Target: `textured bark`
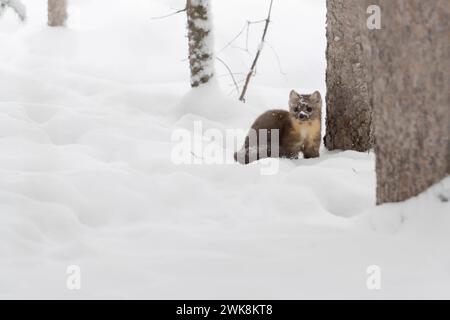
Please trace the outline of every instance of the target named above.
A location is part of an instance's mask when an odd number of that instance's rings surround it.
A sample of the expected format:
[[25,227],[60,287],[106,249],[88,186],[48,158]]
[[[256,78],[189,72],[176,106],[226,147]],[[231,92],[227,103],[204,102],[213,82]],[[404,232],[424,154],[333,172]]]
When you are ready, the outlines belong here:
[[67,18],[67,0],[48,0],[48,25],[53,27],[64,26],[66,22]]
[[327,0],[327,50],[326,54],[327,60],[326,83],[327,87],[326,102],[327,107],[326,124],[326,134],[324,138],[324,144],[330,151],[335,149],[365,151],[371,148],[373,143],[371,126],[372,111],[370,86],[368,86],[368,80],[367,64],[370,59],[370,46],[368,42],[368,30],[366,26],[366,8],[363,0]]
[[189,44],[189,57],[191,77],[191,87],[197,87],[207,82],[213,77],[214,71],[214,61],[212,32],[211,28],[210,5],[210,0],[187,0],[187,4],[186,8],[187,14],[188,36]]
[[373,91],[377,188],[377,204],[402,201],[420,193],[447,175],[449,171],[450,140],[450,0],[425,1],[421,0],[366,0],[372,4],[377,4],[381,7],[382,29],[369,32],[372,48],[374,84]]

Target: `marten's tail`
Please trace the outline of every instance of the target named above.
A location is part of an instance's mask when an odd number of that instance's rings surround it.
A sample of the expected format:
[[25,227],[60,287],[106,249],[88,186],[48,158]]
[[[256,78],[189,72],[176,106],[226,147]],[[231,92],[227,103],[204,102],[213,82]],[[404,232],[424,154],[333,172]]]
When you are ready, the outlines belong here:
[[235,152],[234,155],[234,159],[237,163],[238,160],[237,159],[238,152]]
[[[234,153],[234,160],[237,162],[245,165],[258,160],[261,158],[257,147],[252,147],[248,148],[243,148],[240,150]],[[266,151],[268,150],[263,150]]]
[[242,148],[242,149],[234,153],[234,160],[239,163],[244,165],[250,163],[249,158],[249,150],[245,148]]
[[242,164],[248,164],[248,158],[247,156],[248,152],[244,149],[242,149],[234,153],[234,160],[239,163]]

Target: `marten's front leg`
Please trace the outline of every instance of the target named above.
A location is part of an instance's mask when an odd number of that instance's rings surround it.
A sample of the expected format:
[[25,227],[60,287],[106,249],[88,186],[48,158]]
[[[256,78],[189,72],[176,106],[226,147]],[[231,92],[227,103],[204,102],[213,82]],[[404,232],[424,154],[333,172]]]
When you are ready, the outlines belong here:
[[316,158],[320,156],[320,143],[321,141],[320,134],[313,139],[305,143],[303,150],[303,155],[305,159],[314,158]]
[[298,159],[299,157],[299,150],[294,148],[282,146],[280,146],[279,151],[279,157],[281,158],[294,159]]

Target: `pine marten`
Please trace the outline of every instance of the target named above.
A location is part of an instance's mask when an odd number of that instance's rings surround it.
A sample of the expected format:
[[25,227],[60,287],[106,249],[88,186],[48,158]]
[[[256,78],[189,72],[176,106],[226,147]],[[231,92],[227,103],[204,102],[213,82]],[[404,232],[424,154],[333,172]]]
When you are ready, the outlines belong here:
[[[320,93],[317,91],[310,95],[302,95],[293,90],[289,94],[289,111],[283,110],[271,110],[267,111],[258,117],[254,122],[245,140],[244,146],[239,151],[234,154],[234,158],[238,163],[246,164],[267,157],[280,157],[292,159],[297,159],[300,152],[303,154],[304,158],[310,158],[319,157],[319,151],[321,140],[321,117],[322,101]],[[278,138],[275,134],[273,138],[279,140],[278,145],[278,152],[272,150],[274,145],[271,130],[278,129]],[[263,136],[267,133],[267,137]]]

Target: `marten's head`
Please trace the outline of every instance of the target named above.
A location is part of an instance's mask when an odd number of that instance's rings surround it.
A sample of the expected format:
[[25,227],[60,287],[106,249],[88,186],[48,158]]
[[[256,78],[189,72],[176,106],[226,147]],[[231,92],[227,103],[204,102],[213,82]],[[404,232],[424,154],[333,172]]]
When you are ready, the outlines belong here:
[[317,91],[310,95],[302,95],[297,93],[296,91],[292,90],[289,96],[289,104],[290,112],[293,116],[301,121],[306,121],[310,120],[319,119],[320,121],[321,115],[322,101],[320,93]]

